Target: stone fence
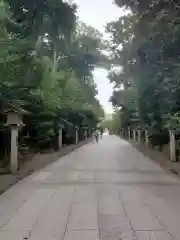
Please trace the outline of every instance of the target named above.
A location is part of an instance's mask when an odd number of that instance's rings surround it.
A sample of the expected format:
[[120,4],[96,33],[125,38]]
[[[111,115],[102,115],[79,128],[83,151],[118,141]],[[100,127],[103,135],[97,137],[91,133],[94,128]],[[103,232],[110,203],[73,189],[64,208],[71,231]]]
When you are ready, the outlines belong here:
[[[145,143],[146,147],[149,148],[150,146],[149,135],[148,130],[144,129],[135,129],[130,128],[126,129],[120,129],[120,136],[123,138],[127,138],[127,139],[135,141],[139,143]],[[175,140],[176,135],[174,130],[169,130],[169,140],[170,156],[169,156],[171,161],[173,162],[177,161],[176,150],[176,138]]]
[[[23,115],[24,113],[13,110],[7,110],[6,114],[7,116],[7,121],[5,125],[9,127],[11,131],[11,140],[10,144],[11,148],[10,155],[10,167],[11,173],[16,174],[17,174],[19,166],[19,156],[18,158],[19,152],[19,147],[18,140],[19,130],[24,126],[23,121]],[[80,129],[83,130],[83,134],[84,136],[83,140],[87,141],[91,134],[92,129],[87,126],[82,127],[80,128],[77,126],[75,126],[71,123],[67,121],[65,122],[69,124],[74,127],[75,145],[77,145],[80,141],[79,137],[80,133]],[[65,128],[65,125],[63,124],[59,124],[58,137],[57,142],[58,140],[58,149],[61,150],[63,146],[63,128]]]

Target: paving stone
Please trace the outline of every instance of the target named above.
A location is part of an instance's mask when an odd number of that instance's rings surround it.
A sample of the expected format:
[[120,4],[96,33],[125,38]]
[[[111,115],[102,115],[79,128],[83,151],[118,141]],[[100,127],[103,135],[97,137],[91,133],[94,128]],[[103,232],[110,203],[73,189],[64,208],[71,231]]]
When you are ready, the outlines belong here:
[[127,231],[123,232],[117,229],[113,229],[113,231],[101,232],[100,233],[100,239],[103,240],[137,240],[137,239],[133,231]]
[[128,232],[124,232],[119,236],[119,240],[137,240],[137,239],[133,231],[126,231]]
[[18,215],[14,217],[12,217],[8,223],[2,227],[2,229],[7,231],[9,230],[13,231],[14,229],[14,231],[27,230],[32,230],[37,221],[37,217],[36,215],[33,219],[33,217],[29,217],[27,214],[26,217],[23,213],[23,215]]
[[4,224],[10,219],[11,215],[10,213],[5,213],[7,214],[0,214],[0,230]]
[[98,210],[98,213],[101,214],[119,214],[124,213],[124,210],[119,198],[118,191],[119,190],[115,187],[111,185],[104,185],[97,188]]
[[73,197],[74,192],[74,188],[70,187],[64,187],[57,190],[56,190],[48,204],[46,208],[46,211],[50,213],[59,214],[65,215],[70,213],[71,204]]
[[177,229],[173,230],[175,231],[170,231],[171,235],[172,233],[173,239],[174,240],[180,240],[180,229],[179,228]]
[[54,191],[41,189],[37,192],[31,197],[29,199],[12,217],[7,223],[7,224],[2,227],[2,230],[12,230],[16,231],[21,230],[32,230],[38,219],[38,215],[39,217],[40,215],[48,202],[52,196]]
[[118,173],[97,173],[96,176],[96,182],[102,182],[122,183],[130,184],[139,183],[158,183],[167,184],[165,183],[172,184],[180,184],[179,181],[171,176],[167,176],[163,174],[159,174],[159,172],[155,173],[157,174],[149,173],[144,174],[138,173],[131,173],[125,172],[120,174]]
[[97,204],[93,203],[74,203],[72,206],[71,210],[71,214],[74,216],[80,214],[80,215],[84,214],[95,215],[96,217],[97,213]]
[[132,229],[131,225],[127,216],[123,215],[101,215],[101,213],[98,217],[100,230],[104,231],[108,231],[112,232],[114,229],[118,229],[120,232],[124,232],[131,231]]
[[[0,196],[0,240],[19,240],[28,230],[32,230],[29,240],[147,240],[180,240],[179,221],[180,223],[179,204],[180,191],[179,180],[163,172],[161,168],[144,156],[131,146],[131,144],[114,136],[105,138],[97,144],[90,144],[62,158],[55,163],[23,180]],[[132,226],[136,232],[137,238],[133,233]],[[173,234],[173,238],[169,233]]]
[[48,178],[51,173],[52,172],[47,172],[41,171],[35,175],[32,180],[33,181],[41,182]]
[[8,232],[6,231],[0,231],[0,239],[3,240],[24,240],[23,236],[24,237],[28,237],[29,235],[29,233],[24,231],[13,232],[9,231]]
[[68,203],[64,203],[52,201],[47,207],[47,212],[52,213],[56,213],[64,215],[66,215],[70,213],[70,207],[71,207],[70,203],[66,202]]
[[[118,186],[120,199],[122,203],[138,203],[145,204],[149,203],[151,196],[150,192],[148,192],[146,188],[145,189],[142,185],[140,186],[134,186],[130,185],[126,186]],[[143,194],[143,198],[142,196]]]
[[88,186],[88,187],[83,186],[81,187],[77,187],[75,193],[74,198],[74,202],[77,203],[97,203],[97,200],[95,191],[93,187]]
[[132,231],[132,228],[130,223],[128,219],[125,215],[111,215],[107,214],[109,215],[99,215],[99,228],[101,239],[102,240],[110,240],[125,239],[132,240],[136,239]]
[[98,231],[88,231],[85,230],[81,231],[68,231],[65,236],[64,240],[100,240],[99,237]]
[[53,199],[57,199],[58,201],[62,202],[66,201],[65,202],[73,201],[72,200],[74,193],[75,188],[70,186],[62,186],[64,187],[60,187],[57,191],[56,189],[54,196],[53,194]]
[[119,199],[114,198],[110,196],[107,196],[103,198],[100,199],[102,200],[98,200],[98,213],[101,214],[119,214],[117,215],[124,213],[124,210],[121,203],[120,203]]
[[156,216],[155,216],[147,205],[137,204],[131,203],[124,204],[128,217],[132,225],[134,230],[163,230],[163,226],[161,224],[158,220]]
[[6,192],[0,196],[0,228],[7,222],[18,209],[20,209],[29,198],[31,196],[32,192],[36,192],[36,190],[35,188],[30,186],[26,187],[25,188],[24,184],[19,184],[15,185],[10,189]]
[[70,219],[68,225],[68,229],[75,230],[94,230],[98,229],[98,227],[97,216],[92,215],[88,214],[82,214],[80,215],[75,215],[70,216]]
[[51,174],[46,180],[46,182],[57,183],[66,183],[64,182],[69,183],[78,182],[79,180],[79,173],[78,171],[68,170],[59,170],[61,171],[52,174],[51,172]]
[[34,232],[36,233],[32,233],[31,237],[27,240],[64,240],[64,232],[58,231],[50,231],[50,232],[45,230],[43,231],[42,229],[41,233],[37,232],[39,233]]
[[93,173],[85,172],[79,172],[79,181],[84,182],[89,182],[93,183],[94,181],[94,174]]
[[65,230],[67,223],[69,215],[55,214],[54,214],[51,212],[46,212],[46,213],[42,215],[42,216],[38,221],[37,225],[36,226],[36,232],[40,232],[44,231],[44,228],[47,231],[56,230],[60,230],[65,231]]
[[173,240],[172,236],[169,233],[161,231],[138,231],[137,230],[136,235],[138,238],[138,240]]

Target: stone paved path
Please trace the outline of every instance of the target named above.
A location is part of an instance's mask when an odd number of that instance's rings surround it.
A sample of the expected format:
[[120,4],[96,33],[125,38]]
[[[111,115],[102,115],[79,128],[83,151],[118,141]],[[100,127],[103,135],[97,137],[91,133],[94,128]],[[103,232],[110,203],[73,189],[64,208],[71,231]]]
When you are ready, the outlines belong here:
[[158,165],[146,158],[128,143],[114,136],[104,136],[104,139],[97,144],[91,143],[62,158],[58,161],[42,170],[32,175],[15,185],[0,197],[0,240],[18,240],[23,239],[34,240],[174,240],[180,240],[180,181],[174,176],[166,174]]

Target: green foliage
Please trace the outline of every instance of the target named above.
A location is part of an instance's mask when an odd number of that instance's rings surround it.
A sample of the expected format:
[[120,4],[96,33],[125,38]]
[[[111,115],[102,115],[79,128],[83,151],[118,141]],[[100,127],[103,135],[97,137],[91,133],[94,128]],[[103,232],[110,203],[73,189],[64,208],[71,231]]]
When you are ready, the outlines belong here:
[[[110,75],[110,80],[115,83],[117,88],[122,83],[124,87],[124,94],[121,90],[118,95],[115,91],[113,100],[114,106],[123,106],[122,112],[126,125],[133,126],[134,123],[139,125],[143,128],[149,128],[152,137],[151,140],[154,145],[161,145],[165,143],[164,139],[168,139],[168,127],[176,128],[178,119],[177,115],[180,110],[180,100],[179,95],[180,91],[179,76],[180,69],[179,64],[179,59],[180,53],[179,46],[180,38],[179,15],[180,4],[176,1],[136,0],[138,1],[122,0],[115,0],[118,6],[127,8],[132,11],[129,15],[122,17],[118,20],[107,25],[107,31],[111,34],[113,43],[109,47],[112,53],[113,58],[112,60],[117,66],[121,66],[122,70],[117,74],[113,69]],[[133,96],[133,92],[129,92],[131,96],[130,99],[134,99],[133,104],[127,97],[127,91],[133,87],[136,93],[135,98]],[[176,121],[173,120],[175,117]]]
[[[92,72],[100,60],[101,35],[94,28],[76,22],[76,6],[67,4],[60,0],[36,0],[38,1],[20,0],[15,1],[9,0],[0,1],[0,105],[0,112],[2,115],[5,110],[10,109],[26,112],[24,119],[25,127],[21,133],[21,141],[31,146],[39,148],[56,146],[59,124],[64,125],[64,139],[66,139],[66,143],[71,143],[75,135],[74,130],[75,126],[83,127],[84,126],[95,127],[104,113],[102,108],[99,102],[96,98],[97,92],[93,77]],[[3,116],[0,122],[3,126],[4,121]],[[4,128],[3,128],[1,132],[4,139]]]

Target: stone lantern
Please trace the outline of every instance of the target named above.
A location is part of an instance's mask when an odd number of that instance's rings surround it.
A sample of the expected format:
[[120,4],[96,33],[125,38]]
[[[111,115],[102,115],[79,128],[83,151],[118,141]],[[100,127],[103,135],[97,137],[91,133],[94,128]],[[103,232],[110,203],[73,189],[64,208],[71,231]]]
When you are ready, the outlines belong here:
[[18,134],[19,128],[23,126],[22,114],[21,114],[18,112],[13,110],[9,110],[5,113],[7,114],[7,119],[6,126],[9,126],[11,129],[11,146],[10,163],[10,168],[12,173],[15,174],[17,173],[18,169]]
[[15,111],[11,110],[7,111],[7,120],[6,125],[11,126],[22,126],[23,124],[22,118],[22,114],[19,113]]

